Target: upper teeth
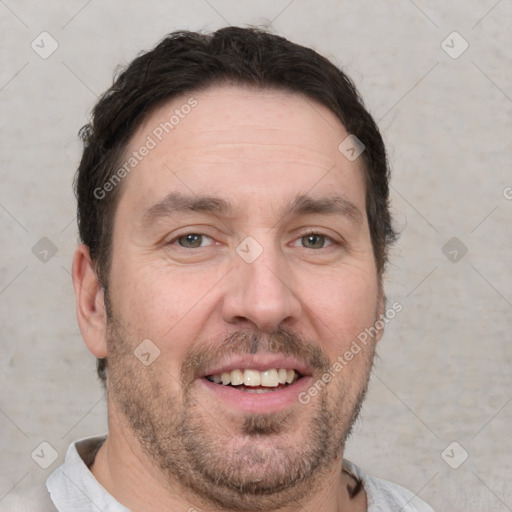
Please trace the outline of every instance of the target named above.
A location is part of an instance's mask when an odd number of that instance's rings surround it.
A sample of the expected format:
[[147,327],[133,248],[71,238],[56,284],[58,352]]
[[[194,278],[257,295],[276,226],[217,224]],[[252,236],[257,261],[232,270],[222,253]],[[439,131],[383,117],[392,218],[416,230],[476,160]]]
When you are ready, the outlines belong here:
[[276,387],[280,384],[293,383],[298,375],[296,371],[292,369],[284,369],[271,369],[260,372],[252,369],[236,369],[229,372],[224,372],[209,376],[209,379],[218,384],[228,385],[230,384],[234,386],[243,385],[253,387],[257,386],[270,387]]

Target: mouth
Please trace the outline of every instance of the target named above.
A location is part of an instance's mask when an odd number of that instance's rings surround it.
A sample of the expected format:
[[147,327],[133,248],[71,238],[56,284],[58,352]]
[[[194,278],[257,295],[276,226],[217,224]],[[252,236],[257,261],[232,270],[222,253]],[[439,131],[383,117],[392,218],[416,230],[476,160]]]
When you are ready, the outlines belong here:
[[232,370],[205,376],[209,382],[222,386],[228,386],[242,392],[251,393],[266,393],[273,392],[284,389],[298,381],[302,376],[297,370],[289,368],[273,368],[262,371],[255,369],[249,369],[237,368]]
[[299,394],[304,391],[313,383],[313,369],[303,362],[295,358],[276,355],[258,354],[238,356],[230,360],[225,360],[207,369],[199,376],[198,383],[207,397],[206,403],[220,402],[221,406],[236,413],[270,413],[288,410],[299,405]]

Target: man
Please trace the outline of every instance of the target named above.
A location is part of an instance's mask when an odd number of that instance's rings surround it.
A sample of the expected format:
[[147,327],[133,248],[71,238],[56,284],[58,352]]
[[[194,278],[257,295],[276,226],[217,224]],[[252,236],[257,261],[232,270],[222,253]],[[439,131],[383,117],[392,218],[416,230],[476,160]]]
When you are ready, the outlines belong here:
[[388,170],[382,138],[349,79],[339,69],[313,51],[257,29],[225,28],[210,35],[182,32],[171,34],[150,52],[136,58],[95,106],[92,122],[83,129],[84,152],[76,178],[81,243],[72,263],[79,325],[87,347],[98,359],[98,372],[107,389],[109,435],[72,443],[63,465],[48,478],[46,489],[37,497],[39,510],[178,511],[430,511],[431,507],[400,486],[371,477],[343,458],[346,440],[364,399],[375,351],[387,314],[382,282],[389,244],[395,239],[388,209]]

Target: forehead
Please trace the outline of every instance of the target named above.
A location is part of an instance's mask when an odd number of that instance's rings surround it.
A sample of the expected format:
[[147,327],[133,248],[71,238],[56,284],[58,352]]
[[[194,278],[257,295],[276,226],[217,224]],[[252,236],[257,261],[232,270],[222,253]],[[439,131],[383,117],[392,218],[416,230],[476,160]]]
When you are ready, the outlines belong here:
[[120,208],[127,202],[132,210],[144,211],[156,201],[175,191],[201,195],[206,192],[246,206],[272,196],[276,201],[306,193],[325,195],[333,192],[350,197],[364,206],[364,182],[361,158],[351,163],[337,148],[348,135],[340,121],[329,109],[302,95],[276,90],[258,90],[249,87],[233,86],[217,86],[201,92],[186,94],[176,98],[150,114],[136,132],[127,147],[124,160],[136,158],[137,162],[124,179]]

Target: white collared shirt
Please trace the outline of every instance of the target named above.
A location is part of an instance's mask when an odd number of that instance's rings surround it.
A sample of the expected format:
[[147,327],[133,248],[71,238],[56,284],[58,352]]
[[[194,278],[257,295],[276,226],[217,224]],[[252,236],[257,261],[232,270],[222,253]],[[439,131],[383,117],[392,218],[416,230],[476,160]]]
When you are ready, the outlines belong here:
[[[51,474],[44,485],[33,489],[21,496],[7,495],[0,503],[0,512],[131,512],[105,490],[95,478],[88,468],[92,463],[106,436],[98,436],[84,439],[73,443],[69,446],[64,463]],[[433,512],[432,508],[411,492],[396,484],[370,476],[346,459],[343,467],[354,477],[361,481],[367,496],[368,512]]]

